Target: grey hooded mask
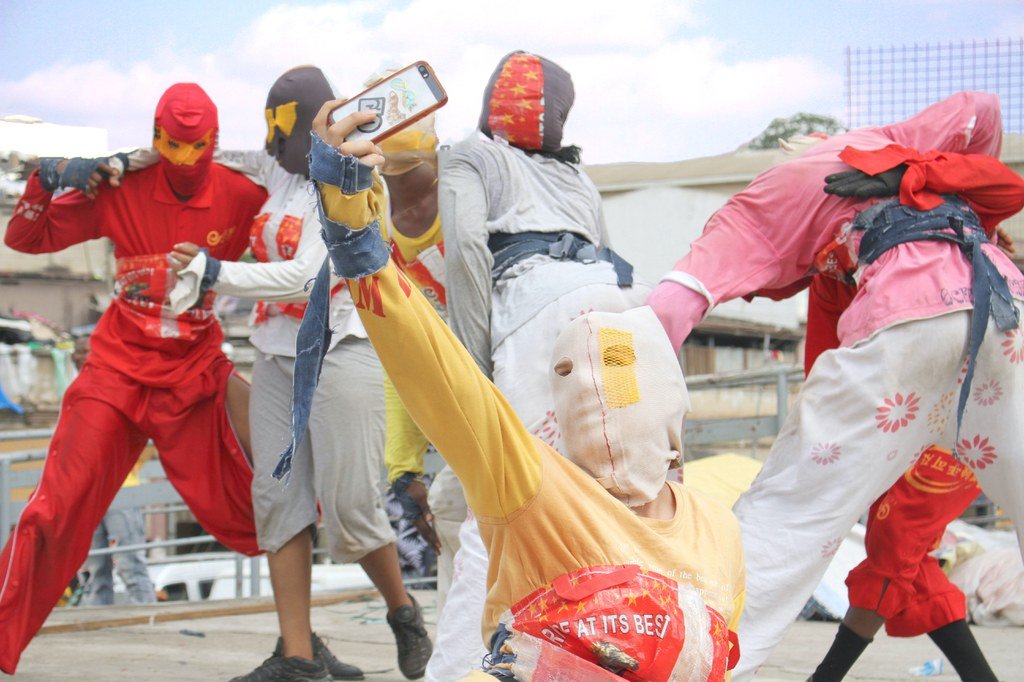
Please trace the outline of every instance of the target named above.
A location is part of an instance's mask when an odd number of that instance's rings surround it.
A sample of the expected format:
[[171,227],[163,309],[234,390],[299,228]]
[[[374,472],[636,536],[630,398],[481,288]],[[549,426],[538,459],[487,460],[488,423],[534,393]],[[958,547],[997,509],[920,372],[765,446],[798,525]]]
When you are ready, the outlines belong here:
[[290,70],[278,78],[268,93],[265,112],[268,130],[265,149],[288,172],[309,177],[308,158],[311,145],[310,132],[313,120],[324,103],[334,98],[333,90],[321,70],[313,66],[302,66]]
[[480,130],[489,137],[501,137],[514,146],[528,151],[557,152],[562,149],[563,128],[574,101],[574,89],[570,74],[564,69],[546,58],[523,51],[515,51],[502,58],[489,80],[484,92],[483,108],[479,123]]

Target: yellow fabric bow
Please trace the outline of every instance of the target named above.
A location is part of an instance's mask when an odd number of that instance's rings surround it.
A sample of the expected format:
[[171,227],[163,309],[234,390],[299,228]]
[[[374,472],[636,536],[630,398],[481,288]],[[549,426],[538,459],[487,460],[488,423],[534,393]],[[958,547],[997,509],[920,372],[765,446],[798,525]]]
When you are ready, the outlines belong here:
[[297,116],[297,100],[279,105],[273,109],[267,108],[265,112],[268,130],[266,141],[269,143],[273,140],[275,127],[279,129],[287,138],[291,134],[296,122]]

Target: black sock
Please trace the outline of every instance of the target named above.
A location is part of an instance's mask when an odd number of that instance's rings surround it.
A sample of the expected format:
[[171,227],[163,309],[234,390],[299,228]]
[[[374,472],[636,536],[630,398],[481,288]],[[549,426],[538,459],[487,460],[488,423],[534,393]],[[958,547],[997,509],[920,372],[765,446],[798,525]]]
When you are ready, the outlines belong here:
[[994,674],[969,628],[965,620],[961,619],[927,633],[932,640],[949,660],[962,680],[969,682],[998,682],[998,678]]
[[813,682],[837,682],[843,679],[872,640],[862,638],[841,622],[834,641],[826,655],[813,674],[812,678]]

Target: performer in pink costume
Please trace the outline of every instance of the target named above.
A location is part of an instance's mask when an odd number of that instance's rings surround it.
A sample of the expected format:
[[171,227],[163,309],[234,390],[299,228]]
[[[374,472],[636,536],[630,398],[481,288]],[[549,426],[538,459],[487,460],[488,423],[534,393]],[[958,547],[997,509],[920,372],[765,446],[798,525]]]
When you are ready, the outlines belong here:
[[[800,157],[764,172],[713,216],[691,250],[661,282],[649,299],[677,348],[713,305],[760,290],[793,288],[818,270],[830,270],[859,282],[858,293],[839,322],[840,347],[819,357],[756,482],[736,505],[746,548],[749,598],[739,631],[743,654],[733,679],[749,679],[784,635],[856,518],[932,444],[954,451],[973,470],[985,491],[1014,517],[1024,520],[1024,430],[1018,417],[1024,405],[1024,337],[1014,299],[1024,298],[1024,279],[1011,261],[984,237],[991,232],[964,203],[932,192],[958,193],[970,179],[970,165],[996,164],[1002,136],[998,98],[984,93],[959,93],[898,124],[855,130],[820,143]],[[879,200],[839,198],[822,193],[822,177],[848,169],[847,164],[873,175],[905,164],[899,205],[871,209]],[[949,229],[935,228],[929,235],[877,248],[879,239],[902,215],[913,225],[938,216]],[[941,152],[966,153],[967,171],[948,187],[937,181],[947,163]],[[991,190],[1017,193],[1019,206],[1024,199],[1024,182]],[[977,328],[971,333],[971,319],[989,325],[982,342]],[[967,353],[969,339],[977,342],[976,353]],[[961,385],[971,388],[961,404]],[[988,321],[989,302],[997,322]]]

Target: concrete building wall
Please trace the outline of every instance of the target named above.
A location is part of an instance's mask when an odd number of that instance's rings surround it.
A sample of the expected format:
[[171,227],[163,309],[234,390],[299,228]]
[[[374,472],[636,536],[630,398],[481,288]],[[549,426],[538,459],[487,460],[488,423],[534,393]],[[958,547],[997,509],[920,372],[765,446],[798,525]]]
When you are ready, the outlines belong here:
[[5,277],[0,274],[0,313],[9,314],[15,310],[38,315],[66,330],[79,326],[97,322],[99,315],[95,301],[105,299],[110,295],[109,287],[105,281]]
[[[106,238],[81,243],[54,254],[29,255],[15,251],[0,242],[0,273],[66,274],[103,279],[112,279],[113,269],[112,244]],[[13,211],[13,206],[0,206],[0,233],[5,233]]]
[[63,125],[45,122],[32,117],[18,116],[8,116],[0,119],[0,151],[7,153],[16,153],[23,157],[96,157],[109,152],[107,129],[91,127]]
[[[0,314],[18,310],[38,314],[66,329],[93,322],[98,318],[93,301],[109,296],[114,266],[111,243],[104,238],[83,243],[53,254],[30,255],[17,252],[0,243]],[[5,232],[12,213],[12,206],[0,207],[0,231]]]
[[[709,217],[745,185],[741,183],[697,187],[656,185],[633,190],[603,193],[604,212],[614,249],[635,266],[637,272],[653,285],[690,249],[690,245],[701,233]],[[797,329],[806,320],[806,298],[802,295],[782,302],[758,299],[751,303],[740,300],[723,304],[714,310],[718,317],[775,325],[789,329]]]

